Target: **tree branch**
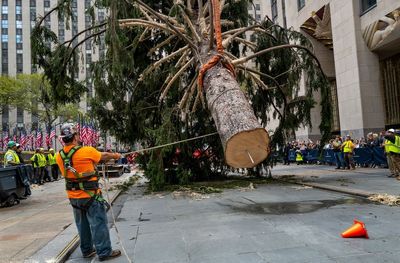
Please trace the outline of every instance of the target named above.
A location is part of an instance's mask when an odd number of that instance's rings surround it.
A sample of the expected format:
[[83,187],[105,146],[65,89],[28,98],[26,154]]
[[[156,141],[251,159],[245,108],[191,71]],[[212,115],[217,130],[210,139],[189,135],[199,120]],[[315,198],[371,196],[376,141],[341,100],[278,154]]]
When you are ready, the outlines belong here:
[[[170,33],[177,35],[175,30],[172,30],[165,25],[166,24],[157,23],[157,22],[140,19],[120,19],[119,22],[120,27],[122,28],[132,26],[140,26],[157,28]],[[177,31],[185,32],[183,28],[176,28]]]
[[183,66],[179,70],[174,76],[168,83],[166,87],[162,93],[160,97],[159,101],[162,102],[166,96],[169,90],[173,84],[185,71],[193,62],[194,60],[194,58],[192,58]]
[[313,57],[322,73],[326,78],[324,71],[323,73],[322,67],[319,61],[315,55],[307,48],[303,46],[294,44],[283,44],[285,45],[276,46],[269,48],[265,49],[255,53],[243,58],[237,59],[233,61],[232,60],[232,64],[237,65],[245,63],[250,60],[254,58],[262,55],[272,51],[287,48],[296,48],[304,50],[310,55]]
[[81,31],[72,38],[71,39],[66,41],[61,44],[62,45],[67,45],[65,44],[69,43],[68,48],[71,46],[72,42],[76,39],[81,35],[86,32],[96,28],[99,28],[103,26],[107,25],[108,22],[104,22],[104,23],[90,27],[82,31]]
[[[161,15],[146,4],[144,3],[140,0],[131,0],[133,1],[144,7],[146,9],[152,14],[162,21],[173,31],[187,43],[193,50],[198,57],[198,52],[196,47],[192,41],[184,35],[173,25],[171,23],[168,19],[166,19]],[[135,5],[128,0],[125,0],[128,4],[133,5]]]

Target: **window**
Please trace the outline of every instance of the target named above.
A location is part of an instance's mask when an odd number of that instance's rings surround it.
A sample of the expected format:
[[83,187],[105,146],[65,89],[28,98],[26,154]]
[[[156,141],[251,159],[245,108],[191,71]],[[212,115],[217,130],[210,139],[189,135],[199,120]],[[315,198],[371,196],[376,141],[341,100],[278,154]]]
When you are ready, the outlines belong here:
[[286,7],[285,0],[283,0],[281,1],[282,5],[282,9],[283,21],[283,25],[286,30],[287,26],[286,13]]
[[23,54],[17,54],[17,73],[23,73]]
[[3,106],[2,111],[2,118],[3,128],[4,130],[4,126],[8,127],[9,119],[9,108],[6,104],[6,106]]
[[16,28],[18,29],[22,29],[22,21],[16,21]]
[[8,28],[8,20],[2,20],[1,24],[2,28]]
[[23,123],[24,121],[24,110],[22,108],[18,107],[17,110],[17,123]]
[[16,43],[22,43],[22,35],[16,35]]
[[305,5],[305,0],[297,0],[298,6],[298,10],[300,11]]
[[254,9],[259,10],[260,10],[260,4],[256,4],[255,6],[256,8]]
[[8,6],[2,6],[2,14],[8,14]]
[[45,8],[49,8],[50,6],[50,0],[45,0],[44,2],[44,6]]
[[8,35],[2,35],[2,42],[8,42]]
[[361,0],[361,14],[363,14],[367,12],[375,7],[376,7],[377,3],[377,1],[375,0]]
[[260,14],[256,14],[256,21],[260,22],[261,20],[261,15]]
[[277,3],[277,0],[271,0],[271,16],[272,16],[271,18],[274,23],[278,22],[277,21],[278,15]]
[[30,0],[30,7],[36,7],[36,0]]

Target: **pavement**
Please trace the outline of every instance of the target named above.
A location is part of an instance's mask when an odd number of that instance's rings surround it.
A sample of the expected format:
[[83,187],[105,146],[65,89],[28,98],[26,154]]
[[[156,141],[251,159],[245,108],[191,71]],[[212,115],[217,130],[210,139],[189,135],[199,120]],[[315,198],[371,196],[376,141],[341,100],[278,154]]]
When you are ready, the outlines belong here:
[[[284,165],[278,165],[272,169],[272,177],[279,178],[285,177],[289,179],[294,179],[300,182],[313,183],[340,188],[343,190],[361,192],[383,194],[400,195],[400,181],[393,178],[388,178],[389,170],[381,168],[357,168],[354,170],[350,170],[334,169],[336,166],[316,165],[300,165],[292,164],[288,166]],[[286,177],[288,176],[295,176],[293,177]]]
[[[162,193],[143,195],[144,185],[135,186],[123,196],[117,212],[115,222],[111,222],[111,235],[114,248],[125,249],[126,254],[109,262],[133,262],[138,263],[159,262],[168,263],[247,262],[319,262],[400,262],[400,230],[397,226],[400,213],[399,207],[393,207],[371,202],[366,199],[347,194],[284,183],[274,183],[246,188],[227,190],[219,194],[202,195],[184,192]],[[335,171],[334,167],[313,165],[295,166],[276,166],[272,171],[274,177],[293,175],[300,179],[317,181],[342,187],[382,193],[400,194],[400,181],[386,177],[387,169],[371,169],[361,168],[354,171]],[[363,221],[366,225],[370,238],[342,239],[340,234],[352,225],[354,218]],[[78,248],[66,262],[98,262],[97,258],[83,259]],[[46,262],[39,260],[34,262]]]

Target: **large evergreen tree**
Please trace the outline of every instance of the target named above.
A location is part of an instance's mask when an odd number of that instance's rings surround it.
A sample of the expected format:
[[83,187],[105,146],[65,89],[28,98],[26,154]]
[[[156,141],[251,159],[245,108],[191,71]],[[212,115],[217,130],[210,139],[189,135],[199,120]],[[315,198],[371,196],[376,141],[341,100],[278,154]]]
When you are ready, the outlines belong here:
[[[324,116],[320,128],[324,135],[329,135],[331,117],[329,86],[317,60],[313,54],[311,43],[301,34],[290,29],[285,29],[273,23],[267,18],[259,24],[246,14],[250,0],[127,0],[123,1],[93,0],[86,13],[92,16],[92,26],[65,43],[59,43],[55,34],[42,25],[44,18],[40,19],[32,33],[32,42],[34,60],[43,70],[52,85],[58,103],[75,102],[86,91],[85,86],[75,80],[80,55],[80,46],[88,41],[106,46],[106,55],[91,66],[96,96],[92,101],[92,108],[103,129],[108,130],[121,141],[128,144],[139,142],[146,146],[157,145],[213,132],[218,129],[221,136],[221,127],[215,125],[218,116],[209,98],[213,98],[213,92],[223,86],[221,97],[233,86],[240,87],[253,109],[256,117],[264,127],[268,126],[269,118],[278,118],[279,124],[272,137],[272,148],[281,143],[301,125],[310,125],[310,111],[315,103],[312,97],[313,91],[320,91],[322,95],[322,112]],[[203,179],[226,171],[224,164],[224,148],[219,138],[215,136],[193,142],[156,150],[142,156],[146,173],[151,179],[151,185],[155,190],[167,182],[177,182],[184,183],[191,179]],[[56,12],[67,21],[74,18],[71,7],[71,0],[60,0],[58,5],[49,12]],[[106,8],[109,17],[104,21],[97,21],[95,14],[95,8]],[[305,96],[298,96],[302,74],[305,74]],[[208,65],[214,57],[216,64],[205,72],[204,65]],[[222,27],[222,42],[218,42],[219,21]],[[200,149],[201,154],[193,158],[192,151]],[[218,17],[217,3],[221,11],[221,20],[217,21]],[[47,42],[52,42],[57,48],[51,49]]]

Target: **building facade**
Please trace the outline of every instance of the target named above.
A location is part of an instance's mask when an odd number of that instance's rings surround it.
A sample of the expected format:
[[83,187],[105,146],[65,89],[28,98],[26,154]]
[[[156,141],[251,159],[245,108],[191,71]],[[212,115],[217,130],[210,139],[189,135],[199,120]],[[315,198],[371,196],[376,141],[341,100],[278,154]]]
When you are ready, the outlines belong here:
[[[2,75],[16,76],[18,74],[28,74],[37,73],[38,69],[32,64],[31,53],[31,42],[30,38],[31,32],[37,21],[57,5],[58,0],[1,0],[1,38],[0,71]],[[75,19],[67,21],[58,18],[57,12],[54,12],[44,20],[43,24],[54,32],[58,37],[60,43],[69,40],[79,32],[91,26],[92,22],[90,15],[85,13],[90,6],[91,0],[72,0],[72,12]],[[2,131],[7,132],[12,136],[22,130],[29,132],[31,130],[44,128],[37,115],[18,108],[11,108],[6,105],[1,105],[0,118]],[[82,97],[79,106],[82,112],[86,112],[91,109],[87,100],[95,95],[91,80],[90,66],[92,62],[97,60],[105,54],[105,46],[101,39],[98,45],[93,45],[89,42],[81,47],[82,55],[79,70],[79,79],[86,82],[88,89],[86,96]],[[104,9],[96,9],[96,19],[102,22],[105,18],[106,14]],[[72,43],[75,45],[86,37],[83,33]]]
[[[356,138],[364,137],[367,132],[378,132],[388,128],[400,128],[400,0],[260,0],[253,3],[259,4],[262,18],[266,15],[283,27],[292,28],[301,32],[310,39],[314,47],[314,51],[331,83],[333,111],[333,128],[331,132],[344,135],[349,134]],[[320,122],[320,107],[317,106],[312,112],[313,128],[300,129],[296,134],[298,138],[316,138],[320,136],[318,126]],[[249,10],[249,14],[254,13]]]

